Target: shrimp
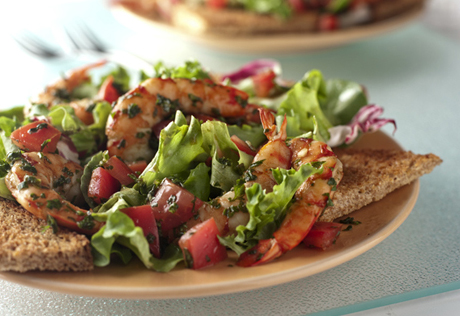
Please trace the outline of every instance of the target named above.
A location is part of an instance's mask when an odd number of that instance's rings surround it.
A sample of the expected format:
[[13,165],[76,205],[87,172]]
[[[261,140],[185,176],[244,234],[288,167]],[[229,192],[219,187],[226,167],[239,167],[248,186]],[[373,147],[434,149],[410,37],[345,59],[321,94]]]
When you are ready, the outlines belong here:
[[103,223],[96,221],[90,216],[90,212],[72,204],[73,203],[68,201],[76,201],[81,200],[81,193],[79,181],[83,173],[83,169],[79,164],[66,160],[62,157],[56,154],[31,152],[27,152],[22,154],[21,158],[15,161],[5,179],[6,184],[11,193],[24,208],[37,217],[46,220],[48,215],[54,218],[59,225],[87,234],[92,234],[99,230]]
[[70,100],[70,93],[76,88],[84,82],[89,80],[89,77],[87,73],[89,70],[106,64],[105,60],[96,63],[72,70],[66,77],[60,79],[54,83],[46,87],[44,91],[40,93],[35,97],[30,100],[31,104],[44,104],[48,107],[58,104],[63,103],[68,103]]
[[107,147],[110,155],[116,155],[128,161],[142,160],[150,160],[156,152],[148,145],[152,128],[177,110],[180,110],[187,114],[200,114],[228,118],[238,118],[246,115],[249,110],[254,108],[246,109],[248,94],[234,88],[214,83],[209,80],[172,79],[150,78],[145,81],[135,88],[119,98],[113,109],[106,126],[106,133],[108,140]]
[[237,265],[245,267],[252,266],[268,262],[278,257],[297,246],[305,237],[324,209],[328,206],[337,186],[343,177],[342,165],[330,148],[325,143],[304,138],[296,138],[291,141],[289,148],[292,153],[291,164],[297,171],[301,165],[308,163],[321,162],[324,171],[320,174],[315,174],[309,177],[300,187],[296,192],[294,196],[295,201],[291,206],[288,213],[277,230],[273,234],[273,238],[265,240],[260,240],[256,246],[242,254],[238,260]]
[[[244,177],[246,181],[244,185],[246,189],[250,187],[255,183],[260,184],[263,190],[270,192],[273,190],[273,186],[277,184],[274,178],[271,169],[278,168],[288,169],[291,165],[291,151],[286,144],[286,120],[284,120],[279,132],[277,134],[273,115],[269,110],[263,109],[259,109],[262,124],[265,130],[265,133],[269,141],[262,147],[253,159],[253,164],[246,173]],[[243,211],[245,204],[245,195],[235,198],[235,191],[230,191],[210,203],[204,203],[198,210],[198,219],[193,219],[187,223],[187,227],[191,227],[198,223],[213,217],[218,227],[221,234],[226,235],[235,234],[237,226],[247,224],[249,220],[249,214]]]

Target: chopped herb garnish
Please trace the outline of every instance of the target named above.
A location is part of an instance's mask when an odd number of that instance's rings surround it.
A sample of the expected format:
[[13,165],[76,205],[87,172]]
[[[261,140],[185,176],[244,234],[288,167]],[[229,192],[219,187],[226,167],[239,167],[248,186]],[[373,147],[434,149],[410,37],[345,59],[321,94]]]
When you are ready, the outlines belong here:
[[122,110],[122,113],[127,114],[130,119],[135,117],[138,114],[142,112],[138,105],[133,103],[133,104],[128,105],[128,108]]
[[50,209],[57,209],[57,210],[61,209],[63,205],[59,199],[51,199],[53,200],[48,200],[46,204],[46,207]]
[[[178,99],[174,100],[174,101],[159,94],[157,94],[157,98],[156,105],[158,105],[162,107],[164,111],[169,112],[175,109],[179,106],[179,102]],[[156,116],[155,114],[154,112],[154,116]]]
[[188,95],[189,98],[192,102],[192,106],[196,107],[197,106],[197,102],[201,102],[202,104],[203,100],[199,97],[190,93]]
[[117,146],[118,149],[125,148],[126,144],[126,140],[124,139],[123,138]]
[[359,221],[355,221],[353,217],[347,217],[346,219],[338,221],[340,222],[338,223],[347,224],[358,225],[362,223]]
[[238,95],[235,96],[235,101],[243,108],[245,108],[246,107],[248,103],[247,99],[245,99]]
[[331,191],[336,191],[337,189],[337,183],[335,179],[334,178],[330,178],[327,183],[330,187],[331,185]]
[[90,230],[95,227],[94,218],[90,215],[86,216],[85,216],[83,220],[77,222],[78,227],[85,230]]
[[27,175],[26,175],[21,183],[19,183],[18,188],[20,190],[25,189],[29,187],[29,185],[38,186],[40,186],[41,182],[41,180],[33,176]]
[[51,228],[53,233],[56,234],[58,231],[58,226],[56,221],[52,216],[48,214],[46,218],[47,226],[43,227],[42,232],[43,233],[50,228]]
[[40,151],[43,151],[47,144],[51,142],[51,139],[45,139],[47,140],[43,141],[42,145],[41,143]]
[[42,129],[48,128],[48,124],[46,123],[41,123],[39,124],[35,127],[28,130],[28,133],[31,134],[35,133]]
[[169,206],[168,211],[172,213],[174,213],[176,212],[178,208],[178,204],[176,203],[177,199],[176,195],[172,195],[168,198],[167,203]]

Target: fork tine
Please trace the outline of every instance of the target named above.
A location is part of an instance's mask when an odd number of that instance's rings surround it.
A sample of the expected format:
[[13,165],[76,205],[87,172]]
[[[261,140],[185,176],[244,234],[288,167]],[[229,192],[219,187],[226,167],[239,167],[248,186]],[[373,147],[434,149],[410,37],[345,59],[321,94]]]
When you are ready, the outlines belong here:
[[74,35],[70,32],[68,28],[64,28],[64,32],[66,33],[68,42],[69,43],[72,45],[74,50],[78,50],[77,51],[82,49],[81,45],[77,42]]
[[23,31],[19,36],[13,36],[13,38],[19,46],[31,53],[37,56],[44,58],[55,58],[60,56],[56,49],[50,47],[34,35],[27,31]]
[[88,25],[84,23],[80,23],[79,26],[82,36],[86,38],[88,42],[92,44],[93,49],[100,52],[106,52],[107,49],[103,46],[101,41],[88,26]]

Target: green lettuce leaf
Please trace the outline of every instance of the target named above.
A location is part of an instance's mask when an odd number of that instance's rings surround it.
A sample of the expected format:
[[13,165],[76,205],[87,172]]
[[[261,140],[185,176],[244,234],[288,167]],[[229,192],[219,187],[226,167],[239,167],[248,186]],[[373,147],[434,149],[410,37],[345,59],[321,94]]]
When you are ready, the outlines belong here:
[[187,179],[182,183],[183,187],[201,200],[206,202],[209,198],[210,192],[210,178],[209,174],[210,168],[204,163],[200,163],[197,167],[191,170],[189,175]]
[[190,124],[188,126],[184,116],[179,110],[176,114],[175,121],[169,124],[166,128],[161,131],[158,151],[152,160],[143,172],[140,177],[147,187],[152,187],[154,183],[159,182],[166,177],[178,177],[183,178],[183,172],[188,173],[190,168],[199,163],[205,161],[208,156],[202,146],[203,142],[203,138],[199,121],[192,116]]
[[295,193],[302,183],[309,177],[314,174],[322,172],[322,167],[318,168],[314,168],[311,164],[305,164],[300,167],[298,171],[295,170],[273,169],[273,175],[278,184],[273,187],[273,192],[267,193],[261,188],[260,184],[256,183],[245,190],[247,200],[246,204],[250,217],[249,221],[245,226],[241,225],[236,228],[237,236],[218,237],[222,244],[230,248],[239,255],[256,245],[259,240],[271,238],[273,233],[284,218]]
[[290,138],[309,131],[313,131],[314,125],[313,116],[317,119],[318,131],[324,139],[329,139],[329,134],[328,130],[332,125],[322,111],[319,103],[326,98],[326,86],[321,72],[314,70],[307,73],[302,80],[297,83],[288,91],[286,99],[280,105],[277,115],[277,122],[287,115],[287,133]]
[[336,79],[331,79],[326,81],[326,98],[320,102],[321,108],[328,120],[335,126],[348,124],[359,110],[369,103],[368,102],[363,86],[355,82]]
[[282,123],[285,114],[287,121],[287,133],[289,137],[296,137],[308,133],[313,133],[314,138],[326,142],[330,139],[329,129],[334,126],[348,124],[358,111],[367,104],[367,99],[363,87],[357,83],[350,81],[334,79],[325,81],[321,73],[317,70],[312,70],[306,74],[302,80],[297,83],[283,96],[277,99],[277,103],[272,104],[278,110],[276,121],[278,126]]
[[292,14],[292,10],[290,5],[286,1],[282,0],[236,0],[236,3],[243,6],[246,10],[251,11],[262,14],[273,14],[281,18],[286,19]]
[[201,125],[203,136],[203,147],[210,152],[208,153],[212,156],[211,185],[224,191],[224,192],[230,190],[248,167],[252,163],[253,157],[239,150],[230,138],[229,132],[225,123],[218,121],[207,121]]
[[197,61],[186,61],[182,66],[167,68],[162,62],[158,62],[154,67],[155,72],[155,76],[161,78],[185,78],[194,80],[205,79],[211,79],[210,73],[203,69],[202,65]]
[[6,117],[11,119],[15,119],[19,122],[22,122],[24,119],[24,106],[17,106],[6,110],[0,111],[0,117]]
[[259,147],[263,142],[267,140],[266,136],[263,132],[263,127],[260,125],[252,126],[245,124],[241,126],[235,125],[229,125],[227,126],[230,136],[235,135],[242,140],[249,142],[251,146],[255,148]]
[[[93,215],[95,219],[106,222],[106,225],[101,228],[97,233],[92,236],[91,241],[92,249],[94,257],[94,264],[98,266],[105,266],[109,264],[111,254],[118,252],[120,248],[117,243],[131,250],[143,263],[147,268],[162,272],[167,272],[174,268],[183,258],[181,251],[177,246],[171,246],[167,248],[164,255],[160,260],[151,255],[148,242],[144,236],[142,228],[136,226],[129,216],[120,211],[121,209],[145,203],[145,198],[132,188],[126,188],[112,196],[110,200],[97,210]],[[122,253],[124,259],[127,259],[126,254]]]

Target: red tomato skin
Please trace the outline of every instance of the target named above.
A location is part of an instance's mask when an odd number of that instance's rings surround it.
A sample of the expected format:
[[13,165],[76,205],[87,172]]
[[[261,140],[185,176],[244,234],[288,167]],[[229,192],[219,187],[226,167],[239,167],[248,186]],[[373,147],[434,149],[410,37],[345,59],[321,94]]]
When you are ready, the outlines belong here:
[[274,70],[268,70],[268,71],[260,73],[251,77],[253,81],[256,96],[261,97],[268,97],[270,93],[270,92],[274,87],[275,86],[274,81],[276,74],[272,71]]
[[210,219],[193,227],[182,236],[179,241],[179,246],[182,250],[188,267],[194,269],[200,269],[209,266],[211,266],[227,258],[227,252],[225,246],[221,245],[218,239],[219,232],[213,217]]
[[137,177],[134,172],[130,169],[128,165],[115,156],[112,156],[104,165],[105,169],[109,172],[111,176],[118,180],[122,185],[129,185],[135,182],[135,177]]
[[339,22],[337,16],[330,14],[324,14],[319,17],[318,26],[319,31],[326,32],[335,30],[339,28]]
[[[17,146],[22,150],[32,152],[55,152],[57,144],[61,136],[61,132],[47,122],[47,121],[42,120],[31,123],[19,128],[12,132],[10,137],[13,143]],[[50,141],[41,149],[43,143],[49,139]],[[41,125],[38,127],[36,126]]]
[[250,148],[248,144],[235,135],[233,135],[232,134],[231,139],[235,144],[238,148],[240,150],[252,156],[255,156],[257,153]]
[[149,247],[151,252],[156,258],[160,258],[160,243],[158,229],[154,215],[152,209],[150,205],[144,205],[140,206],[137,206],[121,209],[121,211],[130,217],[133,221],[135,225],[141,227],[143,231],[145,236],[149,242]]
[[139,174],[143,172],[147,166],[148,165],[146,161],[144,160],[139,161],[133,162],[128,164],[128,166],[131,170],[133,172],[137,174]]
[[119,191],[121,187],[119,181],[112,177],[108,171],[102,167],[98,167],[93,171],[89,185],[88,192],[88,196],[94,200],[98,205],[105,201],[109,199],[112,194]]
[[227,3],[227,0],[207,0],[207,6],[211,8],[218,9],[220,9],[226,7]]
[[198,209],[203,203],[201,200],[185,189],[175,184],[167,178],[162,183],[150,205],[152,206],[153,212],[156,219],[161,225],[161,231],[167,231],[177,227],[186,222],[196,214]]
[[294,10],[296,12],[301,12],[305,11],[305,7],[302,1],[303,0],[290,0],[288,1],[290,5]]
[[328,222],[315,222],[311,229],[303,241],[304,244],[308,247],[319,248],[324,250],[333,245],[338,237],[342,229],[343,224]]
[[113,85],[113,78],[112,76],[108,76],[104,81],[102,84],[98,93],[98,98],[106,101],[110,103],[112,103],[118,100],[119,96],[120,96],[117,90]]

